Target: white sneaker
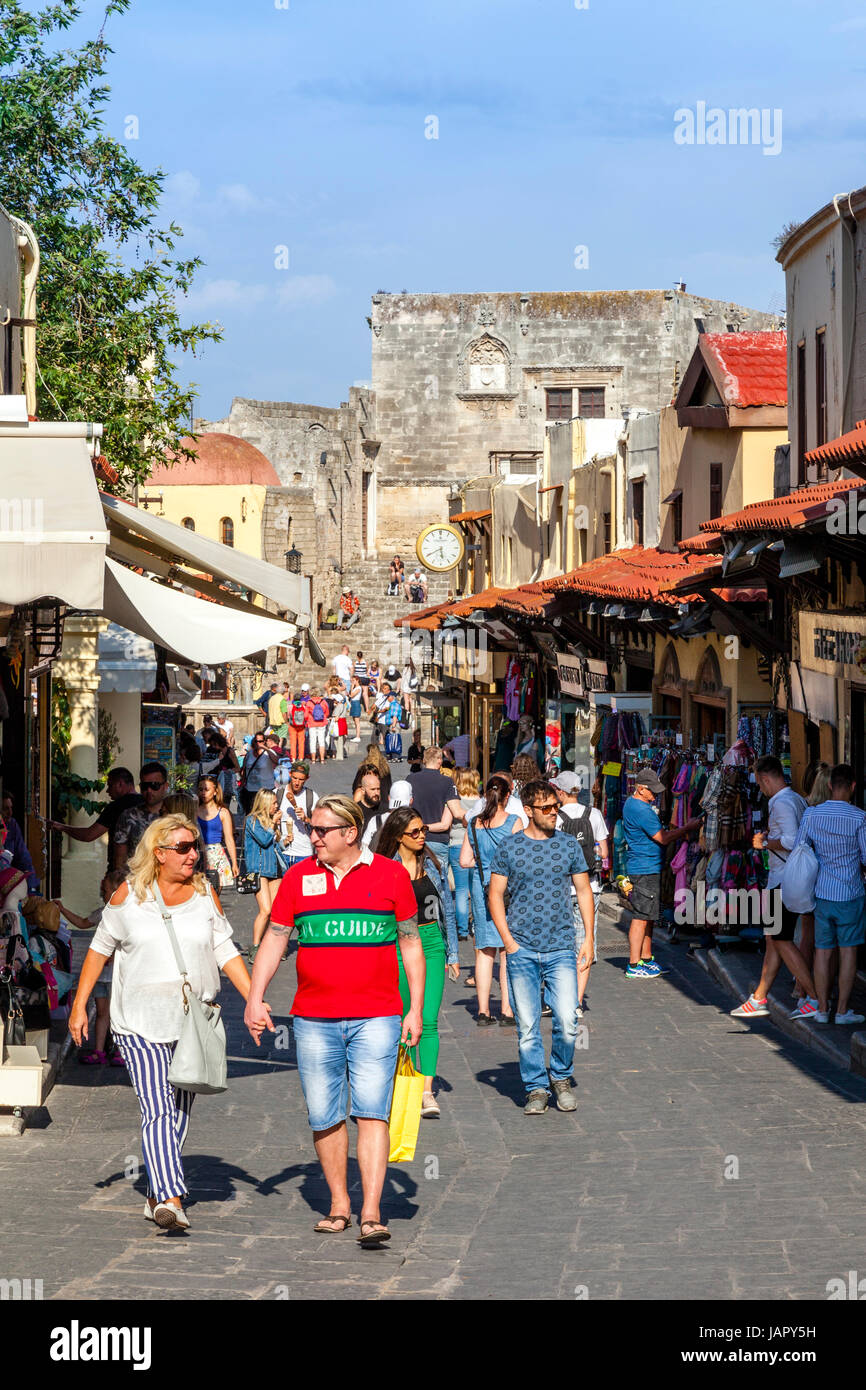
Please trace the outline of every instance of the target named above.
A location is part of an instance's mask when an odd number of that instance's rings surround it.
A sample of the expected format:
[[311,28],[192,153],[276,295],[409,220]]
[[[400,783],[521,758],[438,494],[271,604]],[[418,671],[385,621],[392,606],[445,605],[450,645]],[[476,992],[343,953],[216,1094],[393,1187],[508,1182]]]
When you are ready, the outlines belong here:
[[866,1017],[862,1014],[856,1013],[849,1009],[844,1014],[836,1013],[835,1018],[835,1023],[839,1025],[851,1025],[860,1024],[866,1021]]
[[189,1228],[190,1222],[183,1210],[169,1203],[159,1202],[154,1209],[153,1219],[161,1229]]
[[150,1206],[150,1202],[146,1199],[145,1201],[143,1214],[145,1219],[153,1222],[154,1220],[153,1208]]
[[828,1024],[830,1016],[829,1012],[824,1012],[817,1010],[810,1016],[812,1021],[821,1024]]
[[795,1009],[789,1015],[790,1019],[803,1018],[813,1018],[819,1012],[817,999],[806,996],[801,998]]

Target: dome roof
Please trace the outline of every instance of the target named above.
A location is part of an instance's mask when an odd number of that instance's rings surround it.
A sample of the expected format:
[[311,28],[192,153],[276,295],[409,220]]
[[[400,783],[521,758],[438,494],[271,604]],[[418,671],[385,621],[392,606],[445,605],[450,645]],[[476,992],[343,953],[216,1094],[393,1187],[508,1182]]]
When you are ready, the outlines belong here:
[[[255,484],[266,486],[281,486],[280,479],[267,457],[256,447],[243,439],[225,433],[212,432],[200,434],[197,439],[185,435],[181,444],[194,450],[197,456],[194,460],[180,458],[176,463],[157,466],[148,479],[148,486],[195,485],[232,485]],[[167,452],[167,459],[173,456]]]

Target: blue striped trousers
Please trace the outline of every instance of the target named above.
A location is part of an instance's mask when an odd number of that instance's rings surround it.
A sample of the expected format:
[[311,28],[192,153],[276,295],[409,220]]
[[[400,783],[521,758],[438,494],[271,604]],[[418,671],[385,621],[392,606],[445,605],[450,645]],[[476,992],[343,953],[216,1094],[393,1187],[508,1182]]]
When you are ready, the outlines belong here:
[[142,1129],[142,1150],[148,1178],[148,1196],[155,1196],[159,1201],[187,1194],[181,1155],[188,1131],[194,1093],[177,1089],[169,1083],[167,1075],[176,1044],[152,1042],[133,1034],[115,1034],[115,1040],[125,1063],[140,1106]]

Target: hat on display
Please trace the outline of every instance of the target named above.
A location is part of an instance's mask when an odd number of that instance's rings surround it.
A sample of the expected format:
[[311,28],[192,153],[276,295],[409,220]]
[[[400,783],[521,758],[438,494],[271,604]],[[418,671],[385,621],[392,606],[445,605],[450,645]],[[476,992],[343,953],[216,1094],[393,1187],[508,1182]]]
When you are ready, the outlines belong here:
[[666,789],[654,771],[650,768],[645,768],[639,772],[636,778],[636,786],[645,786],[656,796],[664,793]]
[[563,771],[551,780],[551,784],[558,789],[570,795],[579,790],[581,786],[581,779],[578,774],[572,771]]

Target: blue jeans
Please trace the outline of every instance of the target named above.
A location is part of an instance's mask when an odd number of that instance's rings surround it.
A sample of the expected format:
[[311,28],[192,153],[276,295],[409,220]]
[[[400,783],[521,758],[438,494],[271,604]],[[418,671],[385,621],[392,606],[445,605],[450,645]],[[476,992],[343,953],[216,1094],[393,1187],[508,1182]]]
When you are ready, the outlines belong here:
[[459,859],[461,847],[452,845],[449,849],[449,862],[453,876],[454,884],[455,909],[458,939],[467,939],[469,934],[470,876],[470,869],[460,868]]
[[550,1080],[571,1078],[578,1030],[577,1008],[578,996],[575,949],[562,949],[543,953],[521,946],[516,952],[506,957],[509,992],[517,1022],[520,1072],[527,1092],[548,1089],[548,1078],[540,1026],[542,1002],[541,995],[543,984],[546,999],[553,1011],[553,1028],[550,1067]]
[[351,1115],[355,1118],[377,1119],[388,1123],[402,1024],[401,1016],[343,1019],[294,1017],[294,1031],[299,1075],[307,1107],[310,1126],[314,1131],[326,1130],[345,1121],[350,1085],[352,1098]]
[[443,874],[447,874],[449,859],[449,843],[431,842],[427,840],[427,847],[435,856],[439,864]]

